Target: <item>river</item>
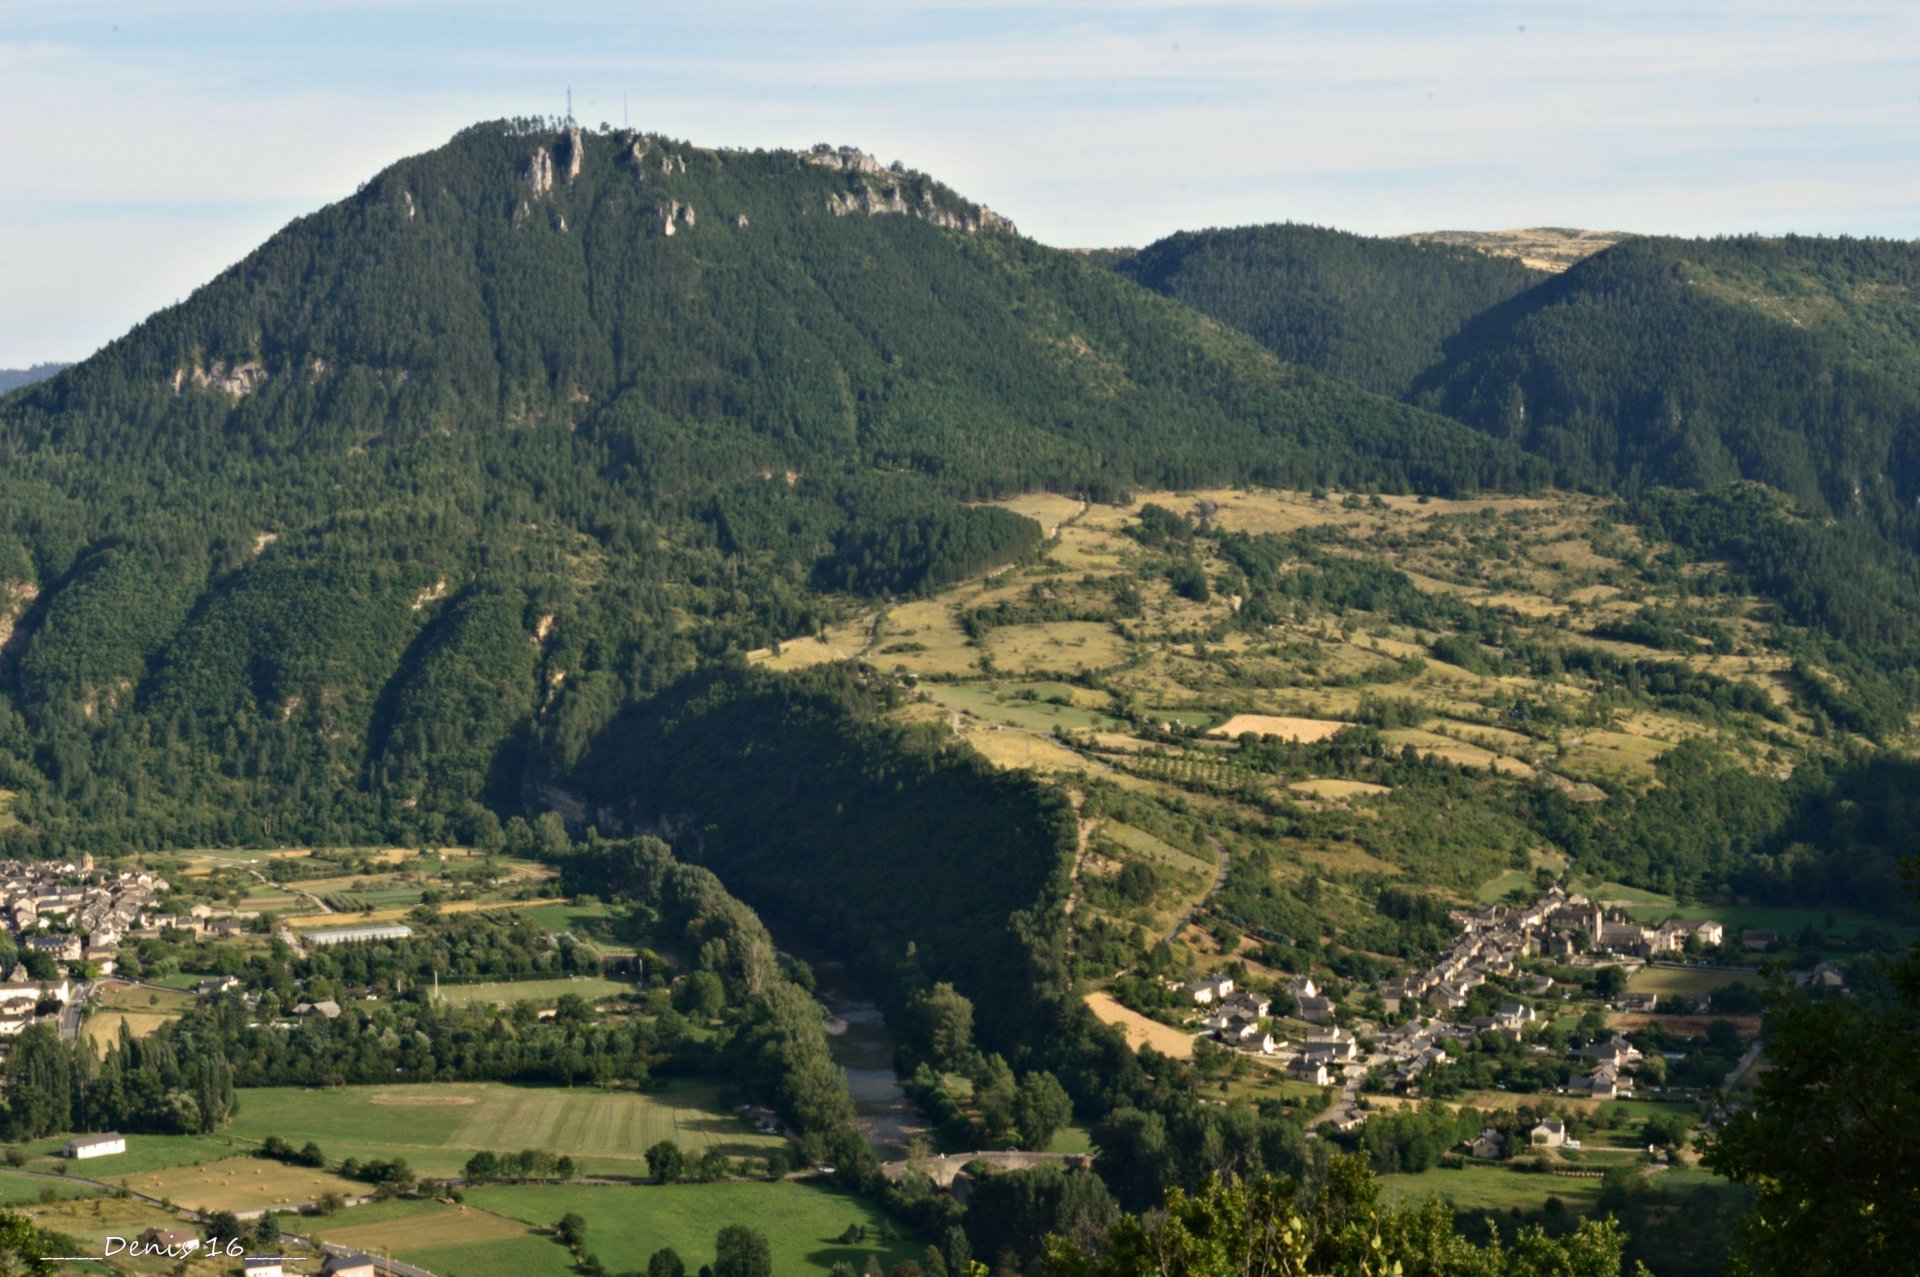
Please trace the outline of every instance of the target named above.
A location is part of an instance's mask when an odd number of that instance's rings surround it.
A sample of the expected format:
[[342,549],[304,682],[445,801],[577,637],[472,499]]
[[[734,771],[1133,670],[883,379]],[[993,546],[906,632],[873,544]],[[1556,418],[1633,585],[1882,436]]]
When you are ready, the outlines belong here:
[[879,1158],[884,1161],[905,1158],[909,1141],[916,1135],[927,1135],[929,1127],[924,1117],[905,1092],[893,1068],[895,1041],[880,1009],[843,962],[819,950],[781,940],[782,951],[807,963],[815,975],[815,996],[826,1011],[825,1026],[831,1055],[845,1072],[855,1108],[855,1124]]

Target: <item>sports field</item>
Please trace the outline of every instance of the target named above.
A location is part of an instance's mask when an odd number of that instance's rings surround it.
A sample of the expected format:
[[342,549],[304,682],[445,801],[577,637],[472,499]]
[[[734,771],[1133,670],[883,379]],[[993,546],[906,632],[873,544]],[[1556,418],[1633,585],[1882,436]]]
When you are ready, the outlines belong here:
[[784,1143],[778,1137],[761,1135],[719,1105],[716,1085],[677,1081],[661,1092],[605,1091],[586,1086],[571,1088],[519,1086],[494,1083],[450,1083],[332,1089],[262,1088],[241,1091],[231,1134],[256,1141],[275,1134],[298,1146],[312,1139],[333,1159],[405,1157],[417,1172],[442,1175],[456,1174],[473,1152],[542,1149],[570,1155],[590,1173],[645,1176],[644,1149],[667,1138],[696,1155],[715,1145],[730,1156],[760,1155]]

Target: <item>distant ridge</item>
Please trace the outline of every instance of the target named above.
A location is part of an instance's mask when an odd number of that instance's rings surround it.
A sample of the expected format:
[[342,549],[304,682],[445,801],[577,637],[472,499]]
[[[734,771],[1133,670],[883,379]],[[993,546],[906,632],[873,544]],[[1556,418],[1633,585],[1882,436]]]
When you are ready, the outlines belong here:
[[0,394],[49,379],[72,365],[66,362],[43,362],[21,369],[0,369]]
[[1496,257],[1516,258],[1532,270],[1557,273],[1631,236],[1628,232],[1555,227],[1537,227],[1490,231],[1448,230],[1412,233],[1399,238],[1418,244],[1435,244],[1468,248]]

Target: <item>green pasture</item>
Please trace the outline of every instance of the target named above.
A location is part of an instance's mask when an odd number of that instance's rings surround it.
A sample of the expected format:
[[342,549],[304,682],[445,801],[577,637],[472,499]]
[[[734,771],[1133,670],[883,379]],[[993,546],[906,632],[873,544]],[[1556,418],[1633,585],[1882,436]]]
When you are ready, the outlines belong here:
[[[863,1224],[876,1239],[884,1226],[896,1230],[871,1203],[835,1188],[803,1182],[732,1182],[702,1185],[591,1187],[506,1187],[475,1190],[467,1195],[472,1206],[541,1227],[572,1211],[586,1220],[587,1247],[613,1271],[644,1270],[650,1255],[664,1246],[676,1250],[692,1273],[715,1259],[714,1238],[720,1226],[745,1224],[767,1235],[775,1273],[827,1269],[843,1259],[860,1271],[872,1255],[886,1268],[919,1254],[926,1242],[912,1239],[854,1245],[836,1241],[852,1224]],[[446,1253],[418,1258],[440,1277],[517,1277],[517,1272],[487,1263],[471,1268]],[[517,1271],[558,1277],[570,1270],[566,1250],[548,1240],[549,1266]]]
[[1773,931],[1791,946],[1809,926],[1825,937],[1837,936],[1854,941],[1862,932],[1877,931],[1899,940],[1910,940],[1919,930],[1911,914],[1889,916],[1842,908],[1803,908],[1745,905],[1694,904],[1679,906],[1650,899],[1645,905],[1630,908],[1628,912],[1641,922],[1657,923],[1668,918],[1718,920],[1727,926],[1726,942],[1737,946],[1741,930]]
[[312,1139],[331,1159],[405,1157],[415,1170],[430,1175],[456,1175],[473,1152],[541,1149],[571,1155],[586,1173],[622,1176],[645,1176],[644,1149],[661,1140],[673,1140],[695,1157],[712,1146],[733,1157],[763,1155],[784,1141],[754,1132],[740,1117],[720,1107],[717,1085],[676,1080],[659,1091],[606,1091],[584,1085],[572,1088],[521,1086],[496,1083],[438,1083],[329,1089],[253,1088],[242,1090],[230,1131],[237,1138],[259,1142],[274,1134],[298,1146]]
[[[1042,698],[1052,695],[1067,698],[1073,690],[1069,684],[1029,683],[998,684],[980,683],[955,684],[927,684],[922,688],[934,700],[945,708],[973,714],[980,718],[1047,735],[1060,728],[1078,731],[1125,731],[1127,723],[1097,710],[1072,704],[1059,704]],[[1020,693],[1031,693],[1031,698]]]

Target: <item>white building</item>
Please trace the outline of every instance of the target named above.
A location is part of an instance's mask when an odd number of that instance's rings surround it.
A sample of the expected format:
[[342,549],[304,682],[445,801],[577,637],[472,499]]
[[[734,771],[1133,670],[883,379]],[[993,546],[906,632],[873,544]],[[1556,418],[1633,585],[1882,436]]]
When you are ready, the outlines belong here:
[[321,928],[305,933],[303,937],[308,944],[318,946],[410,938],[413,934],[410,928],[402,924],[375,924],[330,928]]
[[80,1136],[68,1141],[63,1151],[65,1157],[77,1160],[124,1153],[127,1147],[125,1137],[117,1133],[106,1133],[98,1135]]

